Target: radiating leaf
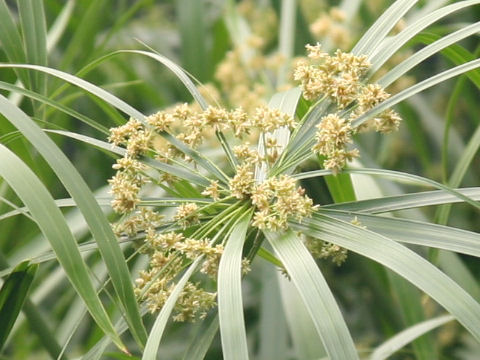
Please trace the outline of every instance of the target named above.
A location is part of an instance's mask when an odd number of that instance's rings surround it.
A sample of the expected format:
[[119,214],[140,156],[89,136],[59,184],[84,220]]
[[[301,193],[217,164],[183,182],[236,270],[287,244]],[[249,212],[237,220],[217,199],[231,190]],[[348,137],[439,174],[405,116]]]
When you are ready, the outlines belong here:
[[336,301],[331,292],[323,276],[315,262],[305,246],[292,230],[282,233],[264,232],[271,245],[284,265],[306,306],[315,325],[315,327],[321,338],[328,356],[332,359],[359,359],[352,339]]
[[455,319],[449,315],[445,315],[416,324],[400,332],[376,348],[370,357],[370,360],[382,360],[386,359],[412,341],[426,333]]
[[466,1],[460,1],[431,12],[418,19],[412,24],[408,26],[398,34],[394,36],[390,39],[385,47],[379,47],[377,46],[375,55],[371,58],[372,66],[370,70],[373,74],[398,50],[412,38],[417,34],[430,25],[444,17],[464,8],[480,3],[480,0],[468,0]]
[[386,237],[396,241],[430,247],[438,248],[464,254],[480,257],[480,234],[465,230],[423,222],[398,218],[394,218],[356,213],[339,211],[332,211],[320,209],[320,213],[348,222],[355,217],[371,231],[382,234]]
[[218,307],[220,330],[223,354],[224,359],[229,360],[236,359],[240,360],[244,359],[248,359],[248,351],[244,318],[243,313],[243,306],[241,286],[242,258],[242,252],[251,214],[245,216],[234,225],[231,234],[228,239],[220,261],[218,273]]
[[377,81],[378,84],[385,88],[406,73],[411,69],[426,59],[453,44],[461,40],[478,32],[480,28],[480,22],[475,23],[460,29],[446,36],[440,38],[436,41],[425,47],[417,51],[409,57],[397,65],[389,71]]
[[167,322],[179,296],[187,282],[195,270],[202,259],[202,257],[200,257],[191,264],[188,269],[177,283],[174,289],[163,306],[155,321],[153,326],[149,333],[148,339],[143,353],[142,360],[153,360],[157,359],[158,348],[164,332]]
[[304,219],[303,224],[296,223],[292,224],[295,230],[300,230],[306,234],[335,244],[374,260],[389,268],[416,286],[445,308],[476,338],[480,341],[480,304],[477,302],[456,283],[430,263],[409,249],[385,237],[346,222],[322,215],[314,215],[313,219]]
[[93,287],[87,271],[86,265],[80,255],[75,239],[70,231],[60,210],[54,203],[53,199],[40,181],[35,175],[20,159],[4,146],[0,144],[0,156],[2,160],[0,164],[0,176],[7,181],[27,207],[44,235],[48,239],[60,262],[75,289],[84,300],[92,316],[101,329],[112,338],[116,345],[122,349],[126,349],[115,331]]
[[[349,210],[354,212],[377,213],[381,213],[427,206],[461,202],[461,199],[443,190],[430,191],[413,193],[399,195],[387,196],[380,198],[369,199],[352,202],[348,202],[339,204],[333,204],[323,205],[327,208],[343,210]],[[464,195],[476,201],[480,201],[480,187],[468,188],[455,189],[455,191]]]
[[403,16],[418,0],[397,0],[389,7],[365,33],[352,50],[355,55],[369,55],[377,48],[379,43],[385,38],[390,31]]
[[77,204],[90,228],[93,236],[99,245],[99,249],[106,264],[114,286],[125,312],[126,317],[131,327],[132,333],[141,345],[147,336],[139,314],[137,301],[133,292],[133,287],[128,269],[121,249],[107,219],[96,202],[92,193],[83,179],[69,160],[46,134],[22,111],[7,101],[4,97],[0,95],[0,112],[28,139],[44,158],[53,170]]

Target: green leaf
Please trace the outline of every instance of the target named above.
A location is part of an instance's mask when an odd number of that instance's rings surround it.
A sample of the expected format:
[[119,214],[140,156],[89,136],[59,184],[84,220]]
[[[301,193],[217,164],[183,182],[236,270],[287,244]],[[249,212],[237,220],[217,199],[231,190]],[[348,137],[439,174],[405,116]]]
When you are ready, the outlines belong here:
[[165,329],[165,327],[178,298],[187,282],[199,264],[203,257],[198,257],[191,265],[178,282],[159,313],[149,334],[145,349],[143,353],[142,360],[153,360],[157,359],[158,348]]
[[370,360],[383,360],[388,358],[396,352],[414,340],[428,332],[453,320],[455,318],[449,315],[444,315],[436,318],[424,321],[408,328],[400,332],[376,348],[370,356]]
[[[477,22],[441,38],[437,36],[425,34],[415,37],[419,39],[429,40],[431,44],[417,51],[412,55],[397,65],[378,80],[377,83],[385,88],[395,81],[414,67],[426,59],[442,50],[447,54],[455,51],[453,48],[446,51],[444,49],[469,36],[473,35],[479,31],[480,27],[480,22]],[[478,79],[477,71],[473,71],[469,74],[474,78]],[[459,64],[474,59],[466,59],[456,64],[459,65]],[[432,41],[438,38],[437,42]]]
[[[47,66],[46,22],[44,10],[43,1],[31,0],[17,0],[24,43],[26,56],[26,60],[28,63]],[[45,93],[45,75],[37,72],[30,72],[32,89],[39,93]]]
[[476,339],[480,340],[480,305],[470,295],[451,279],[426,260],[404,246],[376,233],[328,216],[316,214],[310,219],[304,219],[303,224],[292,223],[293,228],[298,231],[302,231],[306,234],[332,243],[369,258],[389,268],[419,288],[441,305],[455,317]]
[[19,314],[28,293],[31,284],[34,278],[38,265],[30,265],[28,261],[25,261],[15,267],[14,269],[6,279],[0,290],[0,325],[0,351],[5,343],[12,328]]
[[69,115],[77,119],[101,132],[105,134],[109,134],[108,129],[104,126],[100,124],[96,121],[58,102],[47,97],[32,91],[1,81],[0,82],[0,89],[6,90],[20,94],[41,102],[48,105]]
[[0,153],[2,160],[0,164],[0,176],[5,179],[27,207],[44,235],[48,239],[60,262],[75,289],[84,300],[93,318],[103,331],[108,334],[119,348],[125,350],[124,346],[113,328],[109,318],[96,293],[88,274],[86,266],[81,256],[74,238],[67,225],[61,212],[54,202],[51,196],[37,177],[23,162],[6,147],[0,144]]
[[[210,184],[209,180],[205,176],[197,175],[196,171],[185,166],[183,168],[178,165],[183,163],[176,163],[172,165],[153,159],[149,157],[144,157],[141,161],[155,169],[162,171],[180,178],[202,186],[207,186]],[[118,155],[123,156],[126,150],[124,148],[118,147],[104,141],[98,140],[98,139],[72,132],[57,130],[43,130],[47,132],[58,134],[72,138],[94,146],[100,149],[105,150]]]
[[117,293],[134,336],[139,343],[143,344],[147,335],[140,317],[131,279],[122,251],[112,230],[109,223],[84,180],[69,160],[46,134],[22,111],[7,101],[4,97],[0,95],[0,111],[33,145],[44,158],[53,170],[77,204],[88,224],[94,238],[99,245],[99,249],[108,269],[112,282]]
[[46,40],[47,42],[47,54],[56,46],[61,37],[64,33],[67,27],[72,15],[74,8],[75,4],[75,0],[68,0],[61,11],[48,31]]
[[386,46],[378,48],[376,54],[372,56],[371,60],[372,66],[370,71],[373,75],[390,57],[413,37],[427,27],[440,19],[466,7],[475,5],[480,3],[479,0],[468,0],[466,1],[460,1],[444,7],[427,14],[424,16],[418,19],[412,24],[408,26],[398,34],[389,39]]
[[[259,339],[259,347],[256,358],[266,360],[288,360],[288,336],[286,314],[289,310],[288,306],[283,306],[282,302],[283,294],[281,296],[278,276],[282,276],[279,273],[277,268],[266,262],[262,262],[257,269],[261,272],[261,280],[262,284],[260,292],[260,300]],[[298,307],[292,307],[293,312],[298,312]],[[314,329],[314,336],[317,336],[316,342],[320,341]]]
[[[390,294],[382,294],[383,290],[379,288],[376,292],[375,297],[382,301],[383,298],[390,296],[399,305],[400,311],[394,309],[390,310],[402,316],[404,325],[412,325],[425,320],[425,311],[422,299],[422,293],[409,282],[391,271],[382,267],[377,264],[368,263],[364,261],[362,262],[371,269],[370,274],[377,273],[387,277],[390,290]],[[414,357],[418,360],[429,360],[438,357],[438,352],[433,339],[430,334],[413,341],[412,345],[414,353]],[[378,185],[376,179],[355,176],[355,190],[359,197],[364,198],[368,198],[378,196],[383,193],[381,189]],[[400,327],[393,325],[396,323],[392,321],[391,329],[397,329]],[[390,306],[391,300],[387,301],[386,306]],[[384,318],[379,321],[389,321]]]
[[210,32],[206,33],[206,26],[205,22],[206,18],[205,9],[205,4],[201,1],[179,0],[176,4],[181,42],[181,51],[182,63],[185,68],[202,82],[207,81],[210,74],[213,70],[209,64],[208,54],[206,50],[207,36]]
[[235,359],[248,359],[248,351],[243,311],[243,306],[241,286],[242,251],[251,215],[249,212],[248,216],[245,216],[233,226],[232,231],[226,243],[225,248],[220,261],[218,273],[218,306],[220,330],[223,354],[224,359],[228,360]]
[[169,59],[157,53],[135,50],[122,50],[111,54],[112,55],[123,53],[128,53],[137,54],[149,57],[161,63],[174,73],[177,77],[183,84],[191,94],[204,111],[208,106],[207,102],[200,93],[197,88],[187,75],[183,69],[179,66]]
[[[279,52],[286,60],[285,64],[289,63],[294,53],[295,41],[295,31],[296,9],[297,7],[296,0],[285,0],[280,3],[282,4],[280,21],[279,36]],[[288,68],[284,65],[278,68],[276,83],[280,85],[285,82]]]
[[[460,198],[444,190],[437,190],[435,191],[430,191],[399,195],[387,196],[381,198],[377,198],[337,204],[332,204],[324,205],[323,208],[343,210],[348,210],[354,212],[377,213],[381,213],[427,206],[463,202]],[[480,187],[469,188],[455,189],[456,192],[475,200],[480,201]]]
[[378,48],[378,44],[381,43],[396,24],[404,15],[418,0],[397,0],[385,11],[365,33],[352,50],[352,53],[356,55],[371,55],[374,50]]
[[211,161],[197,151],[190,148],[182,142],[170,134],[165,132],[159,134],[168,141],[179,150],[193,159],[194,159],[197,164],[202,167],[213,175],[218,179],[228,185],[228,176],[217,166]]
[[293,231],[289,230],[282,234],[269,232],[264,232],[271,245],[284,265],[306,306],[321,338],[328,356],[332,359],[359,359],[352,339],[339,308],[321,272],[310,254],[302,242]]
[[350,201],[356,201],[355,192],[353,187],[352,180],[349,174],[341,173],[341,174],[325,176],[325,180],[328,188],[333,199],[335,203],[340,203]]
[[[14,62],[22,63],[26,61],[26,57],[21,37],[13,18],[6,4],[5,0],[0,0],[0,41],[2,48],[10,62]],[[27,87],[29,83],[28,74],[25,70],[18,70],[17,68],[16,72],[22,83]]]
[[277,276],[277,280],[279,284],[283,308],[288,326],[295,355],[299,359],[317,359],[325,357],[326,354],[320,337],[313,321],[306,306],[294,284],[284,276]]
[[[397,300],[403,320],[403,322],[406,326],[410,326],[426,320],[426,310],[422,300],[423,300],[423,294],[414,286],[409,282],[391,271],[386,270],[390,284],[393,298]],[[435,340],[432,336],[432,334],[426,334],[413,341],[412,346],[414,354],[416,360],[430,360],[433,358],[438,359],[438,351]]]
[[[448,184],[454,187],[458,186],[462,181],[466,173],[471,166],[472,162],[480,147],[480,127],[478,127],[472,135],[465,149],[460,158],[457,162],[454,170],[449,179]],[[449,204],[440,208],[437,216],[438,222],[446,225],[451,208]]]
[[423,246],[438,248],[464,254],[480,257],[480,234],[469,231],[446,226],[411,220],[371,215],[367,215],[359,213],[336,211],[320,209],[318,212],[347,222],[351,221],[355,216],[368,229],[396,241]]
[[[444,185],[433,180],[416,175],[396,171],[381,169],[360,168],[356,169],[344,169],[343,172],[353,174],[367,174],[375,176],[380,176],[405,181],[411,184],[432,186],[433,187],[444,190],[464,201],[476,208],[480,210],[480,204],[472,199],[453,189],[448,186]],[[293,175],[294,178],[299,179],[304,179],[319,176],[323,176],[331,174],[331,170],[319,170],[315,171],[306,172]]]
[[474,69],[480,67],[480,58],[463,64],[450,69],[435,75],[408,88],[396,94],[367,112],[360,116],[352,122],[352,126],[356,127],[379,113],[416,94],[422,91],[449,79]]
[[[270,100],[268,105],[270,108],[277,109],[293,117],[295,116],[296,109],[301,96],[301,91],[298,87],[286,91],[274,94]],[[289,142],[290,136],[290,130],[286,128],[281,128],[273,131],[273,137],[277,140],[279,153],[282,153]],[[260,182],[266,175],[267,171],[266,164],[262,164],[261,166],[257,166],[255,173],[255,178]],[[262,142],[259,142],[258,150],[261,155],[264,151],[264,146]],[[276,161],[281,162],[282,158]]]
[[211,316],[201,323],[194,337],[190,343],[182,358],[184,360],[202,360],[205,358],[206,354],[218,331],[219,327],[218,315],[216,313],[215,316]]

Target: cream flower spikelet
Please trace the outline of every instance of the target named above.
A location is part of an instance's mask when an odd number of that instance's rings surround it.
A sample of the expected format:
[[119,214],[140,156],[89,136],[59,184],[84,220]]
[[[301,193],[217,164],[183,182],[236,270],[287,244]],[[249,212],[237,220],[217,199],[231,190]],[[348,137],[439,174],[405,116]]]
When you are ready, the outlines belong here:
[[179,222],[180,225],[184,228],[196,223],[199,221],[199,217],[198,213],[199,207],[194,203],[187,203],[179,206],[175,215],[173,219]]

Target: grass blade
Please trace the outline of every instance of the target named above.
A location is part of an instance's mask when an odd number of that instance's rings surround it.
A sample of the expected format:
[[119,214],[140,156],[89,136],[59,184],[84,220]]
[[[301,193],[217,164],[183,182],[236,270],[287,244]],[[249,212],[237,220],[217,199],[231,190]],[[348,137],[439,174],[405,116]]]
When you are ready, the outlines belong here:
[[459,75],[474,69],[480,67],[480,59],[477,59],[458,66],[433,76],[410,87],[393,96],[359,117],[352,122],[352,126],[356,127],[375,115],[422,91],[442,82]]
[[219,327],[218,315],[214,315],[216,316],[212,316],[201,324],[201,326],[185,352],[182,358],[184,360],[203,360],[205,357],[208,350],[218,331]]
[[[382,213],[394,211],[434,205],[438,205],[450,203],[456,203],[464,201],[444,190],[437,190],[435,191],[419,192],[415,193],[383,197],[352,202],[348,202],[339,204],[331,204],[321,207],[331,209],[346,210],[354,212],[377,213]],[[455,189],[455,191],[476,201],[480,201],[480,187],[471,188]]]
[[334,211],[322,209],[318,212],[347,222],[351,221],[355,215],[360,221],[364,225],[370,230],[396,241],[430,247],[438,248],[464,254],[480,257],[480,234],[465,230],[434,224],[411,220],[396,218],[389,218],[381,216],[368,215],[357,213],[338,211]]
[[432,12],[419,19],[389,40],[387,46],[382,48],[377,46],[378,51],[371,59],[372,67],[369,69],[371,74],[375,73],[392,55],[417,34],[427,27],[440,19],[466,7],[475,5],[480,3],[480,0],[471,0],[467,1],[460,1]]
[[88,224],[94,238],[99,245],[99,249],[108,269],[113,284],[122,305],[132,333],[141,346],[146,338],[146,333],[139,313],[137,301],[134,294],[131,278],[122,251],[112,230],[109,223],[87,185],[76,169],[51,139],[22,111],[7,101],[4,97],[0,96],[0,111],[33,145],[44,158],[53,170],[77,204]]
[[305,219],[303,224],[296,223],[291,225],[296,229],[322,240],[330,242],[369,258],[389,268],[419,288],[441,305],[455,317],[476,339],[480,340],[480,304],[476,301],[456,283],[426,260],[407,248],[387,238],[365,229],[327,216],[315,214],[312,219]]
[[101,132],[106,135],[109,135],[108,129],[94,120],[74,110],[69,107],[62,104],[43,95],[37,93],[2,81],[0,81],[0,88],[6,90],[20,94],[41,102],[48,105],[69,115],[81,121],[87,125]]
[[387,9],[367,31],[357,43],[351,52],[356,55],[369,55],[377,48],[379,43],[385,38],[390,31],[403,16],[418,0],[397,0]]
[[310,254],[299,238],[291,230],[282,234],[269,232],[265,232],[266,237],[284,265],[306,306],[321,338],[325,349],[330,359],[359,359],[352,339],[339,308],[324,278],[315,262]]
[[81,256],[74,238],[69,229],[61,212],[54,202],[51,196],[37,177],[24,163],[4,146],[0,144],[0,152],[2,160],[0,164],[0,174],[10,185],[28,208],[42,232],[49,241],[58,259],[68,276],[73,286],[84,300],[92,316],[103,331],[110,336],[118,347],[125,350],[124,346],[113,328],[109,318],[96,293],[88,274],[86,266]]
[[325,357],[326,353],[323,347],[322,342],[314,323],[307,309],[294,284],[283,275],[277,274],[277,282],[279,283],[282,303],[291,338],[294,352],[298,359],[319,359]]
[[[259,348],[256,358],[266,360],[287,360],[288,346],[288,337],[286,315],[288,311],[288,307],[283,307],[280,291],[279,282],[277,278],[278,272],[277,268],[266,262],[262,262],[259,267],[261,274],[262,285],[260,299],[259,342]],[[297,313],[297,307],[290,309]],[[317,343],[320,338],[315,339]],[[317,332],[314,330],[314,337]]]
[[190,277],[196,269],[202,258],[200,257],[192,263],[178,282],[168,299],[163,306],[151,330],[143,353],[142,360],[153,360],[157,359],[157,354],[159,345],[168,320],[177,300]]
[[181,38],[181,50],[182,64],[189,72],[194,74],[201,81],[207,81],[209,76],[210,68],[206,65],[210,63],[208,57],[205,40],[207,36],[205,20],[205,4],[200,1],[179,0],[176,5],[177,9],[180,34]]
[[[178,166],[171,165],[151,158],[145,158],[141,160],[151,167],[199,185],[204,186],[209,185],[209,181],[206,177],[198,175],[192,170],[186,167],[182,168]],[[58,130],[44,130],[47,132],[63,135],[86,143],[94,146],[100,149],[122,156],[125,154],[125,149],[120,147],[112,146],[112,144],[88,136],[66,131]]]
[[477,22],[445,36],[416,52],[411,56],[397,65],[377,81],[378,84],[385,88],[387,87],[395,81],[414,67],[429,57],[467,37],[471,36],[480,31],[480,22]]
[[[22,63],[26,61],[26,57],[21,37],[10,11],[5,1],[6,0],[0,0],[0,42],[2,46],[2,49],[10,62],[14,62]],[[16,72],[20,80],[25,86],[29,85],[28,73],[24,70],[18,70],[17,68]]]
[[204,111],[208,106],[208,104],[192,81],[188,76],[184,70],[179,66],[169,59],[159,54],[151,52],[136,50],[122,50],[114,53],[129,53],[143,55],[151,58],[161,63],[174,73],[178,78],[184,85]]
[[66,28],[74,10],[75,0],[69,0],[64,6],[62,10],[55,20],[54,24],[50,28],[47,34],[46,44],[47,52],[48,54],[54,48],[60,39],[64,32]]
[[220,330],[223,354],[223,358],[227,360],[236,359],[248,359],[248,351],[243,310],[243,306],[241,286],[242,251],[251,215],[251,214],[238,221],[233,227],[231,234],[228,239],[220,261],[218,273],[218,306]]
[[[432,186],[433,187],[444,190],[475,207],[475,208],[480,209],[480,204],[472,199],[447,186],[430,179],[411,174],[389,170],[379,169],[360,168],[358,169],[344,169],[342,172],[354,174],[356,173],[361,174],[367,174],[375,176],[381,176],[405,181],[411,184]],[[330,175],[332,171],[326,170],[320,170],[316,171],[312,171],[294,175],[293,177],[297,179],[302,179],[320,176]]]
[[[462,181],[465,175],[469,169],[472,162],[480,147],[480,127],[477,128],[471,137],[465,149],[460,158],[457,162],[453,172],[448,182],[449,185],[455,187],[459,185]],[[437,219],[440,224],[445,224],[447,223],[451,208],[451,205],[445,205],[439,209]]]
[[382,360],[386,359],[405,346],[414,340],[430,331],[451,321],[455,318],[449,315],[446,315],[425,321],[410,327],[397,334],[376,348],[372,354],[369,360]]

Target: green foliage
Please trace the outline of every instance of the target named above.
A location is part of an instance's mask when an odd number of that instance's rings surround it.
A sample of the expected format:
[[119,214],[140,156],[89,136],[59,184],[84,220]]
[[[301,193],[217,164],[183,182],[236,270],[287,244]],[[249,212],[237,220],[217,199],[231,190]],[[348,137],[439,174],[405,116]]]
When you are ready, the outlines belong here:
[[[342,1],[335,9],[333,1],[284,0],[260,1],[56,1],[0,1],[0,353],[4,358],[167,359],[305,359],[468,358],[479,353],[471,340],[480,341],[480,254],[478,149],[480,145],[478,90],[480,83],[477,33],[480,1]],[[394,105],[407,124],[391,135],[359,131],[378,126]],[[319,98],[307,94],[310,76],[331,72],[336,93],[325,85]],[[336,153],[356,155],[359,148],[361,157],[344,167],[327,163]],[[310,47],[311,60],[305,59],[304,44],[319,42],[332,55],[339,46],[346,52],[330,56]],[[370,106],[362,106],[360,93],[376,82],[379,86]],[[357,93],[345,103],[345,89],[340,81],[346,72]],[[372,63],[368,70],[347,71],[348,60]],[[329,114],[336,120],[344,135],[327,128]],[[313,75],[293,71],[308,63]],[[134,197],[120,196],[133,186]],[[138,133],[147,137],[143,148]]]

